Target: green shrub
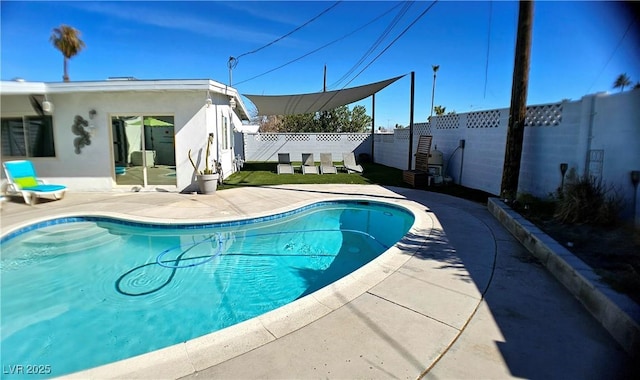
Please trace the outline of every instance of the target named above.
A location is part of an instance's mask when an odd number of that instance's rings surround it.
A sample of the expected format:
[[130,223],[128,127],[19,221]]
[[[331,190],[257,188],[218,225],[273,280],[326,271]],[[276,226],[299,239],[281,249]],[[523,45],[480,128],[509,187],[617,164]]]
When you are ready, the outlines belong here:
[[614,188],[603,183],[601,179],[589,176],[576,177],[574,174],[569,176],[563,191],[561,191],[558,197],[554,216],[557,221],[568,224],[614,225],[618,220],[618,215],[621,209],[622,203],[622,199],[617,193]]

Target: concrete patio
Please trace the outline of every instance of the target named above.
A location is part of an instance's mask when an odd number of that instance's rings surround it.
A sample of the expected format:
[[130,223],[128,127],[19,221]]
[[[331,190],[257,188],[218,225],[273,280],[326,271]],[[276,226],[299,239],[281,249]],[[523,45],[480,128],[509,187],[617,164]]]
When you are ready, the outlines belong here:
[[416,223],[407,236],[394,247],[366,266],[337,282],[280,309],[212,334],[141,356],[74,374],[69,378],[377,378],[419,378],[436,379],[519,378],[542,379],[631,378],[638,373],[631,357],[561,284],[517,241],[483,205],[440,194],[418,190],[367,185],[289,185],[268,187],[246,187],[220,191],[211,196],[159,192],[70,193],[61,201],[42,201],[31,208],[17,198],[3,204],[1,225],[3,234],[35,221],[58,216],[96,214],[159,222],[183,222],[233,220],[277,213],[320,200],[353,198],[384,201],[406,207],[416,215]]

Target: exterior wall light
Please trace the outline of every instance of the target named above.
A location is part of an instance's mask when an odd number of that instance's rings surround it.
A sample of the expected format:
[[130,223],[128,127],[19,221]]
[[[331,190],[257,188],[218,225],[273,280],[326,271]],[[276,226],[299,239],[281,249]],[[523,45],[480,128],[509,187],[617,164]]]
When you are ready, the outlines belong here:
[[44,100],[42,104],[42,109],[44,112],[48,114],[52,114],[54,109],[54,104],[49,101],[48,100],[46,94],[44,96]]
[[234,97],[230,97],[229,104],[231,108],[231,109],[235,109],[237,104]]
[[96,133],[96,129],[97,129],[93,121],[96,115],[97,115],[97,111],[95,109],[91,109],[88,114],[91,121],[88,126],[87,129],[88,129],[88,133],[93,137]]
[[563,193],[564,190],[564,186],[565,176],[568,169],[568,163],[562,163],[560,164],[561,180],[561,184],[560,188]]
[[632,205],[634,223],[636,227],[640,227],[640,220],[638,220],[637,209],[637,191],[638,185],[640,182],[640,172],[639,170],[635,170],[630,172],[631,180],[632,184],[634,188],[633,200]]
[[207,109],[212,103],[212,99],[209,91],[207,91],[206,104]]

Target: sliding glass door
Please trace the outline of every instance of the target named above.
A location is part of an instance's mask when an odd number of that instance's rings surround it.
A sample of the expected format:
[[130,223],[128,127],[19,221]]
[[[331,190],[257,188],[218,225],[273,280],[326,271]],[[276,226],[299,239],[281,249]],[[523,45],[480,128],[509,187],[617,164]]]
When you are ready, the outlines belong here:
[[143,115],[133,116],[112,116],[113,151],[114,155],[114,168],[117,185],[136,185],[140,186],[159,185],[176,185],[174,116],[147,116]]

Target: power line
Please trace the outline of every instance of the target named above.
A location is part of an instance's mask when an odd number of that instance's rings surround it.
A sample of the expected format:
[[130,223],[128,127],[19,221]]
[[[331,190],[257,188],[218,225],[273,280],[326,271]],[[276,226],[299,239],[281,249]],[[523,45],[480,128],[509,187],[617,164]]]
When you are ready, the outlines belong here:
[[611,54],[604,65],[603,66],[586,92],[587,94],[590,91],[606,68],[615,54],[625,38],[635,21],[634,17],[630,22],[627,28],[622,36]]
[[412,22],[392,41],[388,45],[368,64],[353,78],[349,82],[344,85],[342,89],[338,91],[330,98],[325,102],[321,108],[325,106],[343,89],[347,86],[361,74],[370,66],[392,46],[396,42],[412,27],[425,15],[426,15],[431,8],[439,1],[435,0]]
[[413,3],[413,1],[409,2],[405,2],[403,7],[377,39],[371,46],[355,64],[339,79],[329,87],[336,87],[353,73],[374,51],[390,33],[409,9]]
[[236,86],[243,83],[253,80],[282,68],[300,60],[314,53],[327,47],[352,35],[356,33],[375,22],[389,13],[396,8],[402,4],[400,2],[389,9],[365,24],[342,36],[303,55],[299,57],[289,61],[279,66],[257,75],[242,81],[235,83]]
[[[411,28],[425,15],[427,14],[438,1],[439,0],[435,0],[419,15],[393,40],[368,64],[355,76],[346,84],[324,103],[323,107],[330,102],[339,92],[347,86],[361,74],[389,49],[392,46]],[[350,33],[319,48],[287,63],[254,77],[238,83],[237,84],[243,83],[276,70],[305,57],[337,41],[345,38],[375,21],[384,15],[384,13],[375,19]],[[387,11],[385,14],[397,7],[397,5]]]
[[239,58],[251,54],[255,53],[265,48],[270,46],[287,37],[301,29],[317,19],[338,5],[342,1],[338,1],[314,17],[303,24],[284,35],[261,47],[245,53],[241,54],[236,57],[230,57],[230,67],[233,59],[233,69],[237,65]]
[[491,29],[492,17],[492,1],[490,1],[489,4],[489,15],[487,43],[487,50],[486,57],[485,70],[485,74],[484,93],[483,98],[486,99],[486,95],[488,79],[489,58],[490,52]]
[[396,42],[412,27],[436,4],[439,0],[434,0],[415,20],[411,23],[388,45],[368,64],[353,78],[342,88],[344,88],[348,85],[354,80],[361,74],[383,54]]

